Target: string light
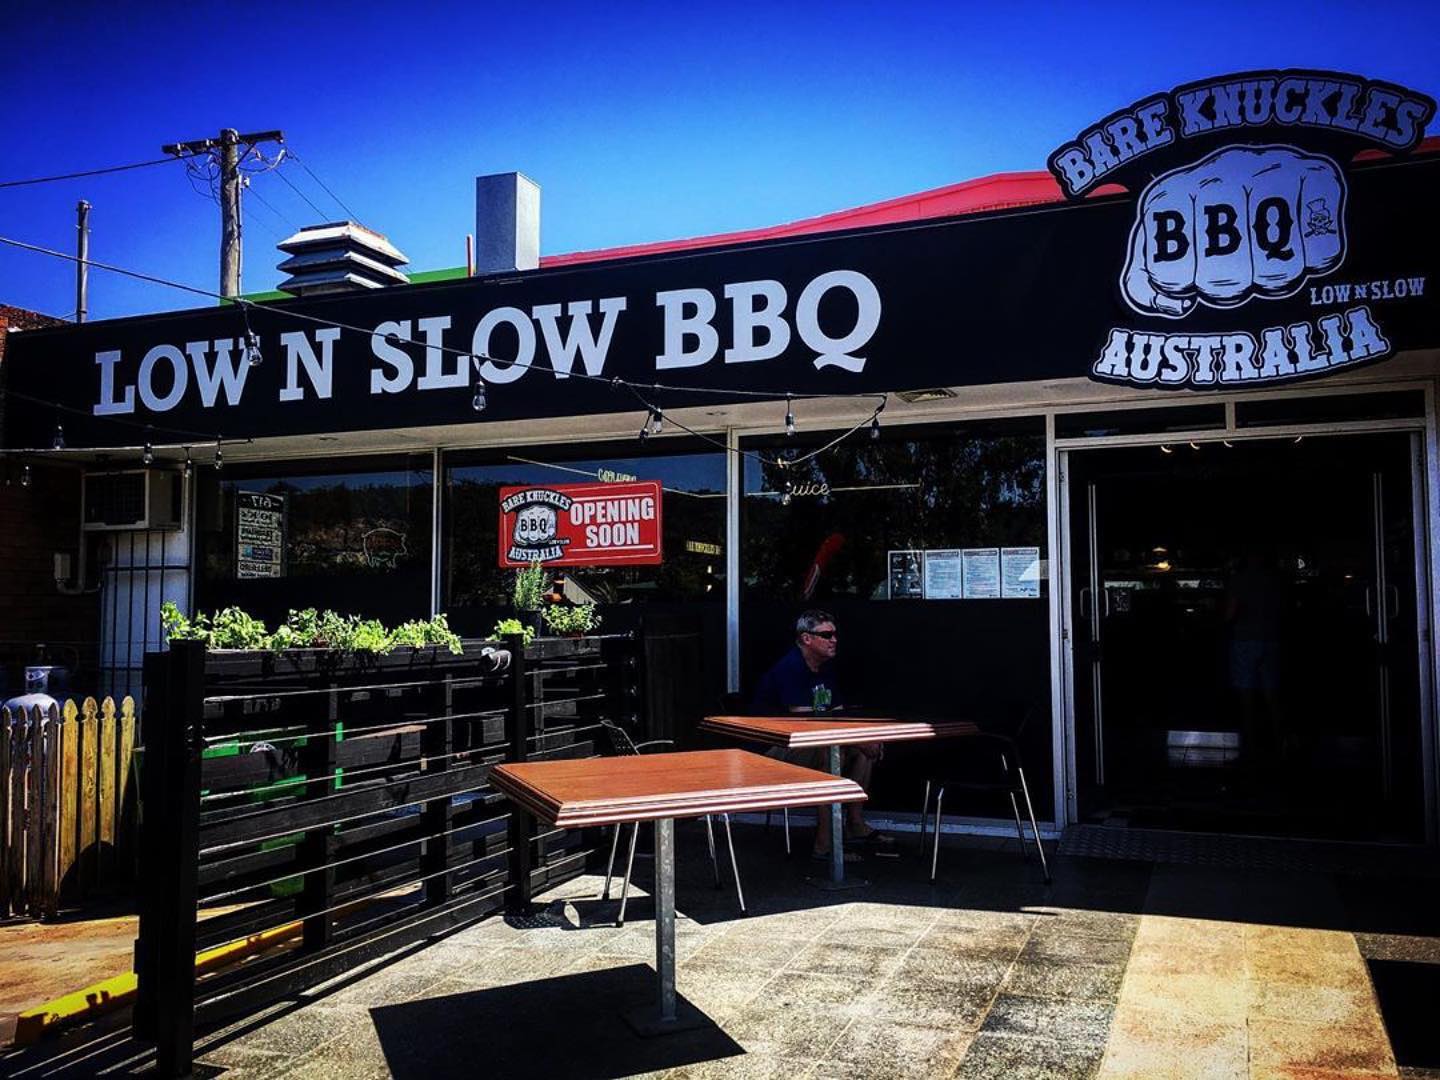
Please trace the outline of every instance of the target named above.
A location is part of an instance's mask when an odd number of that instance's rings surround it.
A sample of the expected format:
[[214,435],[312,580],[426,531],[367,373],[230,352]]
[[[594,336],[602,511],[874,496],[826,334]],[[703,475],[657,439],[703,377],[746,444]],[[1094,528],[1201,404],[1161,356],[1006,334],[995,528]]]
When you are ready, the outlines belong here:
[[[481,370],[481,359],[477,356],[471,356],[471,364],[474,374],[475,386],[471,404],[473,412],[481,412],[486,409],[488,402],[484,379]],[[398,335],[392,333],[387,335],[387,341],[393,341],[398,342]]]
[[223,456],[221,448],[220,438],[217,436],[213,465],[217,473],[223,469]]
[[792,501],[793,484],[787,479],[784,486],[784,490],[781,497],[781,504],[788,507]]
[[870,422],[870,437],[873,442],[880,438],[880,413],[884,410],[886,402],[882,400],[881,404],[876,408]]
[[650,434],[654,435],[658,435],[662,432],[663,426],[663,412],[658,408],[651,409],[650,426]]
[[246,329],[246,351],[250,367],[259,366],[263,360],[258,336],[254,331]]
[[66,445],[63,427],[62,423],[57,419],[56,426],[52,442],[52,449],[57,450],[64,450]]
[[796,425],[791,396],[788,392],[786,398],[785,433],[788,437],[796,435]]
[[22,467],[20,479],[21,486],[27,488],[31,485],[32,477],[30,464],[26,463]]
[[142,458],[142,463],[147,466],[151,465],[154,459],[154,455],[152,443],[147,439],[143,447]]
[[249,366],[254,367],[259,366],[262,361],[259,338],[252,328],[249,319],[249,301],[238,300],[245,328],[244,345]]
[[183,475],[186,480],[190,478],[193,466],[190,448],[187,446],[184,451],[185,455],[183,466]]

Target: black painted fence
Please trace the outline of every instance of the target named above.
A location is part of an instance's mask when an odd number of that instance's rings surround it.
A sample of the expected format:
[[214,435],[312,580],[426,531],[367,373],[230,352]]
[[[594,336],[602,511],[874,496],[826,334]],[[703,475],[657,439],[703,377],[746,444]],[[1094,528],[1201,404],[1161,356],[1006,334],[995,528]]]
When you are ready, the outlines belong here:
[[253,1011],[385,954],[507,908],[527,909],[532,892],[581,873],[591,849],[583,832],[540,831],[488,785],[489,769],[497,762],[592,756],[609,750],[599,723],[607,718],[638,729],[643,647],[627,635],[534,641],[467,642],[462,656],[435,649],[402,650],[381,657],[320,652],[207,651],[199,643],[181,642],[147,658],[142,792],[140,920],[134,1034],[156,1044],[161,1075],[182,1075],[190,1069],[194,1031]]

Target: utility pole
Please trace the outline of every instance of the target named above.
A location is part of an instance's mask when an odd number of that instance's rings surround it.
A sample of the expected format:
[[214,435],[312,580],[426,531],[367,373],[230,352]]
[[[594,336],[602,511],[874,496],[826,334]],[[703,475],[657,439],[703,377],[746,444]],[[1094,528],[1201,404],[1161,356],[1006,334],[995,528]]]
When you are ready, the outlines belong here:
[[181,157],[209,154],[214,156],[220,168],[219,178],[221,219],[220,269],[220,293],[227,297],[237,296],[240,291],[241,252],[240,181],[239,163],[260,142],[284,143],[283,131],[277,130],[241,134],[231,128],[225,128],[215,137],[161,146],[161,152]]
[[77,205],[77,219],[78,241],[77,249],[76,312],[75,319],[77,323],[85,323],[88,311],[88,275],[89,231],[88,220],[91,204],[84,200],[80,200]]

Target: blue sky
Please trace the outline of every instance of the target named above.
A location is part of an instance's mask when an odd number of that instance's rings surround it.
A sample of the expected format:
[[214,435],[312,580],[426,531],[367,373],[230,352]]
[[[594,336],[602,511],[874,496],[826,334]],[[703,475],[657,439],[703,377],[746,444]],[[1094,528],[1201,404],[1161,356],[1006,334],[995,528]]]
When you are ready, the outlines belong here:
[[[157,158],[160,144],[237,130],[282,128],[293,151],[366,223],[389,236],[419,270],[461,265],[473,218],[473,176],[518,168],[542,184],[542,251],[547,254],[770,225],[999,172],[1043,168],[1047,153],[1086,125],[1150,92],[1202,77],[1262,67],[1323,66],[1388,79],[1440,97],[1440,3],[1085,4],[542,5],[30,3],[10,5],[0,88],[7,123],[0,182]],[[0,236],[73,251],[76,200],[92,202],[92,257],[211,290],[218,282],[218,208],[194,190],[178,163],[107,176],[0,191]],[[246,201],[245,290],[274,287],[277,239],[321,217],[275,174],[264,174]],[[74,269],[40,256],[0,249],[0,302],[66,316],[74,307]],[[96,271],[91,278],[92,319],[196,305],[196,297]],[[345,216],[310,176],[293,163],[280,170],[329,217]]]

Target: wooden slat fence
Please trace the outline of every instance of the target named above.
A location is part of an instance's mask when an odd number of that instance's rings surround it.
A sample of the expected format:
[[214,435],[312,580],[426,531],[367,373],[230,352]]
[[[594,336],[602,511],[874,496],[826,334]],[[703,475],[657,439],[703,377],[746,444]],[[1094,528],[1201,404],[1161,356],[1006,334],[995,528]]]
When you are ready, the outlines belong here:
[[137,813],[133,763],[136,740],[135,702],[128,696],[118,705],[108,696],[102,703],[87,697],[78,707],[72,699],[48,708],[0,709],[0,916],[56,917],[61,908],[130,883]]
[[[490,768],[499,761],[591,756],[605,750],[602,721],[636,724],[638,641],[615,637],[467,643],[461,656],[426,648],[374,657],[308,651],[207,653],[199,643],[181,642],[147,658],[142,862],[134,1035],[156,1044],[160,1076],[189,1073],[195,1027],[222,1023],[405,946],[429,939],[502,909],[526,912],[532,894],[584,871],[594,836],[537,829],[488,784]],[[196,954],[260,941],[269,947],[240,965],[197,975]]]

